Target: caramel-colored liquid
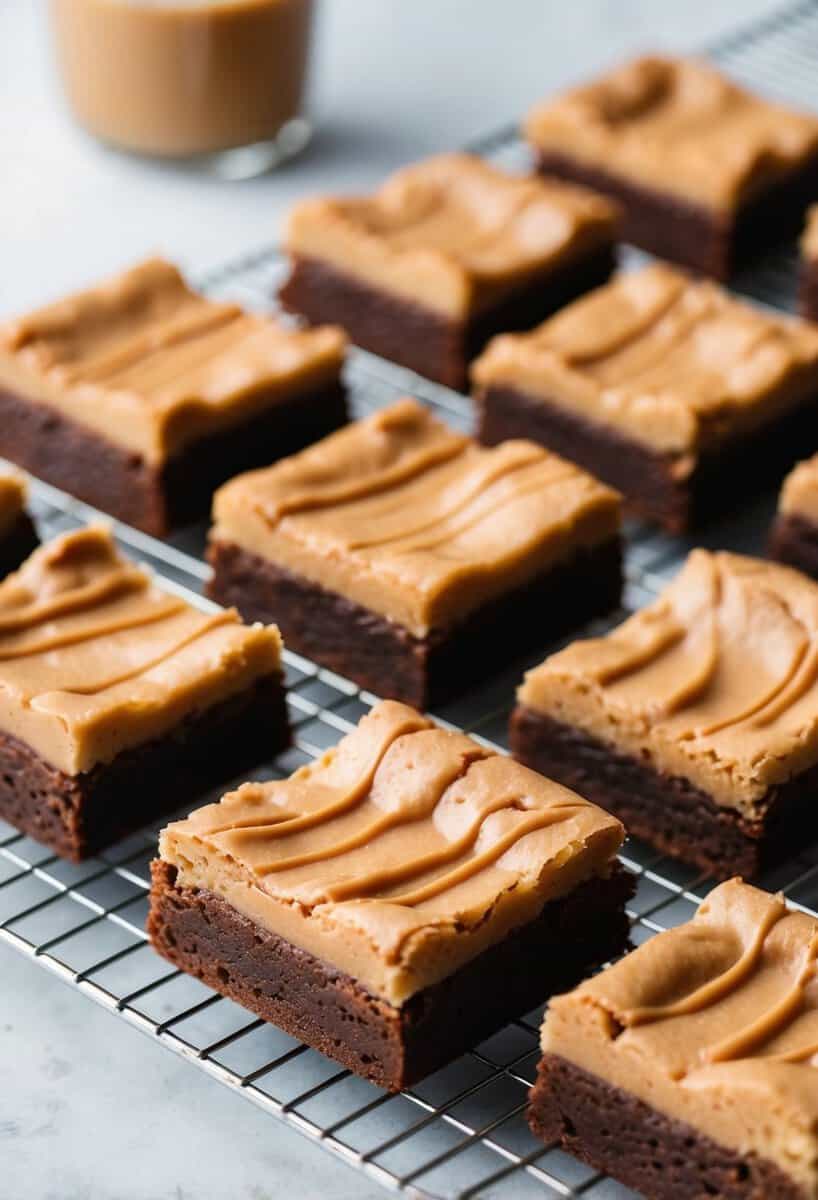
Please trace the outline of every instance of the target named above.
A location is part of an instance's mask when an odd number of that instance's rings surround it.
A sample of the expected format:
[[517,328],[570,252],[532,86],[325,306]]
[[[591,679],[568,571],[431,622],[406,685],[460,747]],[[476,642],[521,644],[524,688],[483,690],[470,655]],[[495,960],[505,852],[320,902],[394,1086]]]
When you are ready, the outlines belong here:
[[59,59],[69,101],[79,121],[96,136],[131,150],[160,156],[181,157],[213,152],[273,139],[285,123],[301,113],[310,35],[313,0],[84,0],[51,0]]

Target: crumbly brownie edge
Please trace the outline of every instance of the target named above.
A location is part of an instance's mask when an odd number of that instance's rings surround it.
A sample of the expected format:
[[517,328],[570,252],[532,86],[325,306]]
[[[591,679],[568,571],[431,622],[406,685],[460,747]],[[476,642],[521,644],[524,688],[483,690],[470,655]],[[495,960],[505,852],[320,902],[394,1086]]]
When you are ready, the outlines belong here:
[[478,391],[474,398],[478,414],[478,438],[485,445],[495,445],[512,438],[530,438],[583,467],[624,494],[627,513],[658,524],[675,535],[708,523],[765,482],[778,482],[787,468],[818,445],[818,409],[813,396],[804,400],[788,413],[750,433],[727,440],[712,451],[701,453],[691,472],[679,475],[679,457],[655,452],[615,430],[571,412],[544,396],[535,395],[510,387],[491,386]]
[[0,580],[13,571],[39,546],[39,539],[34,525],[28,514],[23,512],[19,516],[14,524],[4,537],[0,541]]
[[566,725],[520,704],[512,713],[510,728],[510,750],[517,760],[575,791],[618,817],[632,834],[674,858],[698,867],[712,877],[725,878],[738,874],[751,879],[818,837],[818,812],[813,800],[818,781],[818,764],[779,787],[770,789],[758,806],[758,820],[752,822],[719,804],[714,798],[682,777],[661,774],[626,754],[622,754],[582,730]]
[[614,245],[605,244],[569,260],[549,273],[542,273],[497,304],[476,315],[466,324],[451,319],[395,294],[379,290],[323,262],[297,255],[293,258],[290,274],[278,294],[281,304],[315,324],[330,322],[343,325],[355,344],[457,390],[466,387],[468,362],[481,351],[490,338],[501,331],[529,329],[580,295],[606,282],[616,265]]
[[159,738],[120,753],[111,763],[97,765],[89,772],[72,777],[52,766],[24,742],[0,732],[0,817],[65,858],[80,861],[168,811],[195,801],[204,791],[229,780],[289,746],[290,740],[285,695],[280,674],[261,678],[243,691],[206,709],[188,715],[178,727]]
[[423,709],[449,698],[513,660],[514,655],[544,647],[568,630],[618,607],[622,587],[621,542],[616,538],[579,552],[509,594],[498,597],[452,627],[433,631],[425,638],[418,638],[396,623],[232,543],[215,539],[209,543],[208,557],[215,570],[207,593],[221,604],[238,608],[245,621],[276,622],[287,646],[381,696],[401,700]]
[[634,878],[617,863],[608,877],[590,879],[564,898],[548,903],[537,918],[516,930],[439,983],[415,995],[399,1008],[376,996],[351,977],[250,920],[212,892],[178,886],[175,866],[155,859],[148,930],[154,948],[176,966],[382,1088],[397,1091],[421,1079],[493,1033],[505,1023],[533,1009],[550,994],[569,989],[592,970],[628,948],[629,923],[623,908],[634,891]]
[[547,1143],[555,1143],[595,1169],[608,1174],[651,1200],[701,1200],[705,1196],[731,1200],[810,1200],[801,1187],[772,1161],[753,1154],[745,1156],[716,1142],[700,1130],[652,1108],[636,1097],[559,1056],[548,1052],[540,1062],[537,1080],[529,1095],[528,1120],[533,1133]]
[[196,440],[160,468],[148,463],[138,454],[128,450],[52,408],[0,389],[0,454],[57,487],[132,526],[156,536],[163,536],[172,528],[207,514],[214,489],[238,472],[260,466],[304,447],[344,424],[347,418],[346,397],[342,384],[336,384],[275,402],[249,420]]
[[769,543],[769,553],[771,558],[797,568],[818,580],[818,527],[808,520],[794,513],[779,513],[773,523]]
[[795,235],[800,229],[806,207],[818,194],[818,154],[784,179],[775,182],[733,213],[723,214],[675,195],[637,185],[604,170],[586,166],[568,155],[539,151],[537,161],[539,173],[583,184],[610,197],[620,204],[623,212],[622,239],[676,263],[726,282],[734,271],[769,246]]

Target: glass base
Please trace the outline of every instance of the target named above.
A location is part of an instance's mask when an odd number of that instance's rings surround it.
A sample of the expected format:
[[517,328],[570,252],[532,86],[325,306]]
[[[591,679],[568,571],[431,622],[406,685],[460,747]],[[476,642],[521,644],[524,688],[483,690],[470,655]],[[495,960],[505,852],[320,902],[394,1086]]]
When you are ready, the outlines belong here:
[[185,165],[201,169],[227,180],[243,180],[259,176],[277,168],[301,152],[308,145],[313,132],[311,123],[305,118],[297,117],[284,124],[275,138],[204,155],[200,155],[184,160]]

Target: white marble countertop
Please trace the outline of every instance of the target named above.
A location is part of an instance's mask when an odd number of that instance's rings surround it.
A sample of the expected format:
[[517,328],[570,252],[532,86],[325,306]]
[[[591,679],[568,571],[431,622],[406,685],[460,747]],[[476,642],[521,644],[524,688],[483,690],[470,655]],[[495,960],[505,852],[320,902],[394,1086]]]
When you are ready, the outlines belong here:
[[[234,185],[102,150],[73,127],[60,106],[48,48],[43,0],[0,0],[0,314],[22,311],[156,249],[190,267],[205,268],[275,240],[289,203],[313,190],[366,186],[397,164],[459,143],[513,119],[536,97],[634,49],[698,47],[721,32],[774,7],[770,0],[689,0],[676,6],[651,0],[402,0],[325,0],[314,77],[314,110],[319,131],[309,152],[278,174]],[[0,946],[0,1200],[353,1200],[369,1200],[386,1194],[339,1162],[5,947]]]

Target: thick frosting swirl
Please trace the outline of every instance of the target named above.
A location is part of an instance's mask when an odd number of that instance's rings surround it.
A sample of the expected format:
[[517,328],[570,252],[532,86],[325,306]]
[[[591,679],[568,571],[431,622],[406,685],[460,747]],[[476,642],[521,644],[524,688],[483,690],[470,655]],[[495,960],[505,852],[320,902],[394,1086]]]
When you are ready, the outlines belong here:
[[448,429],[414,400],[403,401],[349,426],[295,456],[267,468],[242,475],[222,487],[215,496],[213,539],[241,546],[401,624],[418,637],[455,622],[496,596],[507,592],[583,548],[617,537],[620,515],[618,495],[575,466],[530,442],[514,441],[489,450]]
[[448,974],[585,879],[608,871],[625,833],[618,821],[573,793],[458,733],[443,730],[408,706],[389,701],[379,703],[339,745],[283,782],[249,783],[162,831],[160,856],[177,867],[180,885],[209,889],[264,926],[362,981],[370,990],[396,1004]]
[[478,158],[464,154],[443,154],[396,171],[372,196],[329,197],[307,200],[292,210],[285,241],[289,253],[330,263],[343,272],[460,320],[493,302],[521,281],[599,246],[615,240],[617,209],[604,198],[583,188],[557,181],[510,175]]
[[688,1123],[727,1146],[773,1159],[803,1182],[810,1196],[818,1194],[818,921],[803,913],[789,911],[782,899],[733,879],[713,890],[690,922],[650,939],[638,949],[573,992],[552,1000],[542,1031],[542,1050],[564,1057],[669,1115]]
[[575,642],[529,672],[518,694],[520,704],[589,733],[618,750],[651,763],[659,771],[688,778],[724,805],[754,819],[769,790],[818,762],[818,586],[801,573],[780,565],[731,554],[694,550],[681,571],[656,602],[638,612],[605,637]]
[[71,775],[86,772],[98,763],[111,761],[121,750],[146,742],[175,727],[188,713],[211,706],[250,685],[257,678],[280,671],[281,640],[275,627],[244,627],[233,609],[204,614],[180,598],[156,588],[145,570],[119,556],[109,532],[101,527],[65,534],[37,550],[20,569],[0,583],[0,729],[29,745],[54,766]]
[[665,265],[656,262],[639,270],[620,274],[608,284],[579,299],[530,332],[496,336],[473,366],[473,378],[480,387],[511,387],[543,399],[578,416],[607,425],[658,452],[687,456],[675,469],[691,469],[697,452],[771,421],[814,394],[818,385],[818,329],[809,324],[753,307],[710,281],[697,281]]
[[748,92],[702,61],[646,56],[626,64],[592,82],[573,89],[536,107],[525,121],[525,134],[536,150],[562,153],[587,166],[596,167],[658,191],[676,193],[712,208],[731,210],[771,183],[793,171],[818,150],[818,118],[777,105]]
[[336,379],[343,363],[346,338],[334,326],[308,330],[285,329],[266,317],[245,313],[235,304],[215,303],[190,290],[174,265],[152,258],[101,284],[0,327],[0,385],[25,398],[47,404],[152,462],[161,462],[197,438],[221,430],[285,397]]

